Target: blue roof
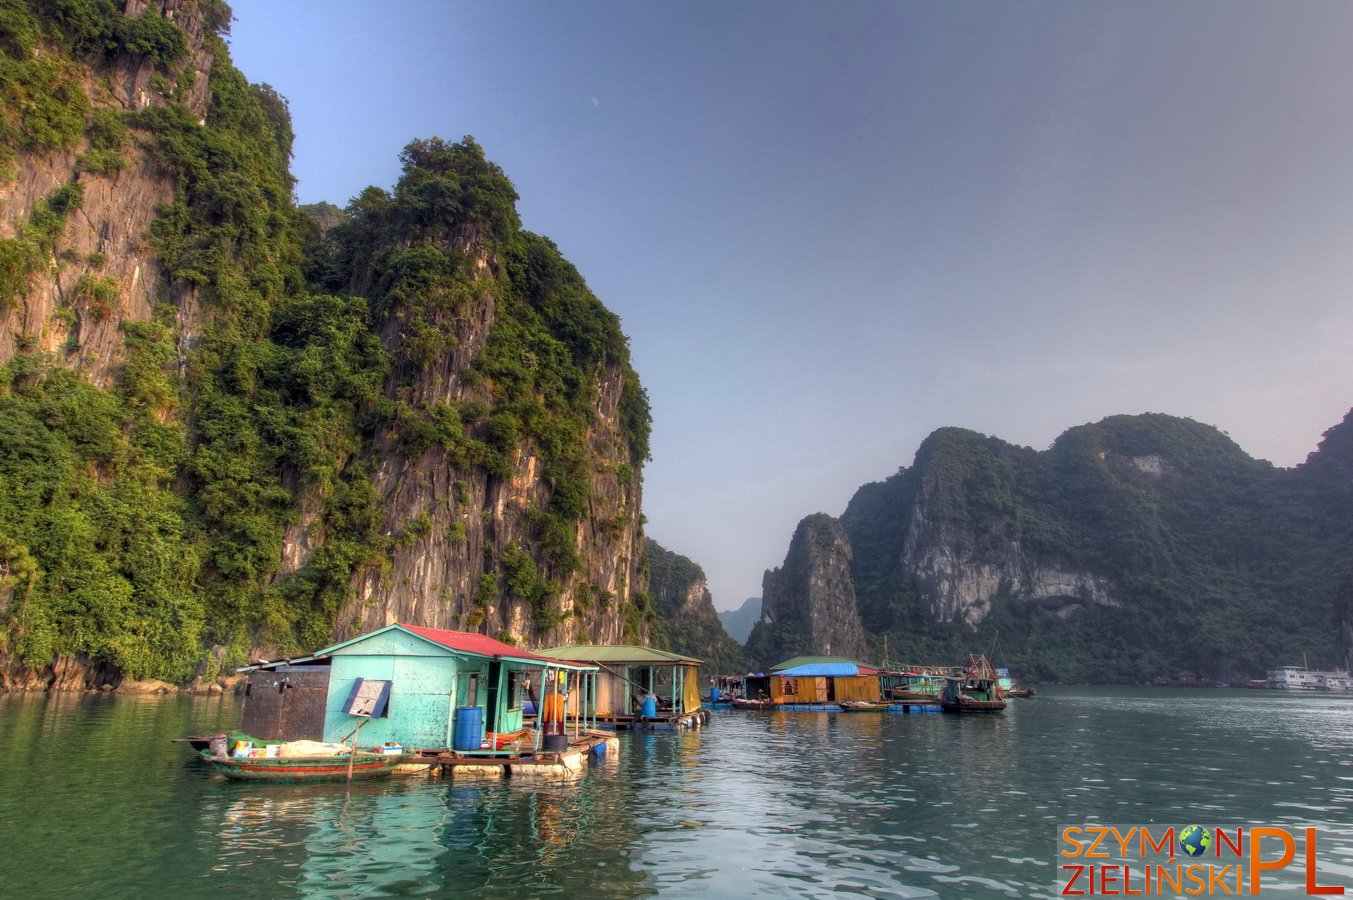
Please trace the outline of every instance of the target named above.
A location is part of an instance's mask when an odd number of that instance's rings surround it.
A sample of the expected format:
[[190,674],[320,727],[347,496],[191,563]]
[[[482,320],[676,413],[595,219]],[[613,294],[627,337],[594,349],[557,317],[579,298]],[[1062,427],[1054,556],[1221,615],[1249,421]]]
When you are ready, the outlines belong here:
[[860,667],[851,663],[810,663],[791,668],[775,671],[774,675],[797,677],[837,677],[858,676]]

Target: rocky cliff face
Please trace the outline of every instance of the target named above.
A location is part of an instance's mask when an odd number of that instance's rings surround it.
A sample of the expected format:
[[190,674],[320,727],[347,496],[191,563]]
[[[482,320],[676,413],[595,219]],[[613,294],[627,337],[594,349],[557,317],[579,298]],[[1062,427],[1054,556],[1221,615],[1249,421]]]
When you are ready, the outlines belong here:
[[1332,429],[1304,466],[1284,471],[1250,458],[1218,430],[1187,420],[1151,414],[1115,417],[1069,430],[1043,453],[961,429],[940,429],[924,441],[911,467],[856,492],[839,523],[823,515],[808,517],[796,533],[784,567],[766,575],[766,612],[748,647],[763,666],[794,652],[826,653],[842,640],[821,623],[853,621],[843,602],[857,605],[860,639],[878,654],[885,636],[893,659],[944,663],[998,643],[1001,659],[1033,677],[1104,681],[1169,679],[1182,670],[1224,680],[1258,676],[1282,659],[1319,658],[1325,666],[1344,660],[1353,632],[1346,547],[1349,533],[1349,419]]
[[762,614],[748,641],[747,652],[754,666],[766,668],[797,654],[832,655],[859,659],[868,654],[867,638],[862,626],[851,573],[852,546],[841,522],[825,514],[814,514],[801,521],[792,540],[783,566],[766,572],[763,578]]
[[[992,509],[977,519],[969,508],[974,490],[982,489],[969,478],[954,479],[943,464],[928,466],[928,461],[953,450],[935,444],[960,443],[971,438],[955,429],[956,434],[934,434],[921,452],[920,485],[909,508],[901,511],[905,522],[901,552],[896,564],[912,579],[934,621],[978,626],[990,611],[996,597],[1016,597],[1054,612],[1064,618],[1090,605],[1119,606],[1115,587],[1108,577],[1029,549],[1004,510]],[[991,476],[989,469],[969,473],[979,480]]]
[[416,141],[405,150],[405,177],[391,194],[372,187],[345,212],[324,205],[322,226],[307,227],[290,197],[290,123],[284,100],[234,71],[223,39],[230,12],[219,0],[127,0],[122,10],[95,5],[54,11],[35,0],[9,10],[0,48],[9,64],[0,114],[0,426],[0,483],[25,485],[0,504],[0,687],[91,688],[132,678],[209,679],[247,658],[302,652],[394,621],[483,632],[524,645],[648,640],[655,620],[646,591],[640,506],[649,412],[618,323],[548,240],[521,231],[511,184],[473,142]]
[[701,568],[689,559],[667,550],[649,539],[646,544],[649,573],[649,589],[666,635],[668,648],[675,652],[703,660],[702,672],[711,677],[722,674],[739,674],[746,670],[743,649],[726,632],[715,610],[705,574]]
[[[157,301],[175,309],[177,329],[187,342],[199,325],[195,285],[165,283],[161,264],[148,239],[159,208],[174,200],[176,179],[152,150],[144,134],[133,132],[114,142],[118,165],[93,168],[86,163],[101,135],[87,131],[58,146],[41,146],[17,154],[14,178],[0,184],[0,239],[22,237],[39,206],[66,185],[79,185],[83,202],[69,215],[42,263],[26,274],[23,296],[0,306],[0,364],[10,360],[19,346],[34,347],[59,357],[93,384],[108,388],[124,355],[123,323],[149,321]],[[79,91],[78,106],[126,113],[180,102],[197,119],[205,118],[210,99],[208,87],[214,57],[205,45],[211,28],[196,0],[127,0],[126,17],[154,16],[176,24],[186,37],[187,52],[165,67],[145,55],[121,54],[108,58],[88,57],[73,65],[67,76]],[[42,40],[34,52],[62,55],[62,48]],[[191,85],[172,100],[165,91],[168,83]],[[107,290],[91,290],[95,281]]]

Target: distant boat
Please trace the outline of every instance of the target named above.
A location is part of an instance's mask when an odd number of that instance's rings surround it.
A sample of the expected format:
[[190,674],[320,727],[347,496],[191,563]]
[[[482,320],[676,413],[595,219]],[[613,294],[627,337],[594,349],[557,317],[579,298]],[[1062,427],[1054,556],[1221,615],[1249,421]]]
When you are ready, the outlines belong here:
[[1296,691],[1353,692],[1353,677],[1345,670],[1320,671],[1310,669],[1304,666],[1284,666],[1269,672],[1264,686],[1271,689]]
[[1031,698],[1037,693],[1033,687],[1017,687],[1007,668],[997,668],[998,684],[1004,697]]
[[973,656],[969,666],[960,674],[947,676],[940,698],[940,704],[943,712],[999,712],[1006,708],[998,678],[989,660],[984,656]]

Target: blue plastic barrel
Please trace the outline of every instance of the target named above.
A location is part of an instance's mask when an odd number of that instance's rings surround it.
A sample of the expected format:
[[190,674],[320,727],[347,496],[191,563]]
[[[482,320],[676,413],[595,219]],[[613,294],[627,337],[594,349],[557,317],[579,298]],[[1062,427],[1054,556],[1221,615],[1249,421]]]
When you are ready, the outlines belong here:
[[484,734],[483,711],[482,707],[464,707],[456,709],[453,736],[453,749],[459,751],[476,751],[480,749]]
[[645,718],[655,718],[657,713],[656,700],[653,696],[645,696],[641,702],[641,716]]

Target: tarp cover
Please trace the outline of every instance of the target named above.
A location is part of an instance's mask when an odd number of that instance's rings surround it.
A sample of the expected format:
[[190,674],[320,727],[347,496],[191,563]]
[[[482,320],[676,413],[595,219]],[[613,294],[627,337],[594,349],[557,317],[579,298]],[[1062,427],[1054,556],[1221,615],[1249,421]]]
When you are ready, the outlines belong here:
[[[852,677],[862,674],[860,666],[847,663],[815,663],[797,666],[790,669],[778,670],[773,673],[778,676],[799,677]],[[870,670],[871,673],[878,670]]]

